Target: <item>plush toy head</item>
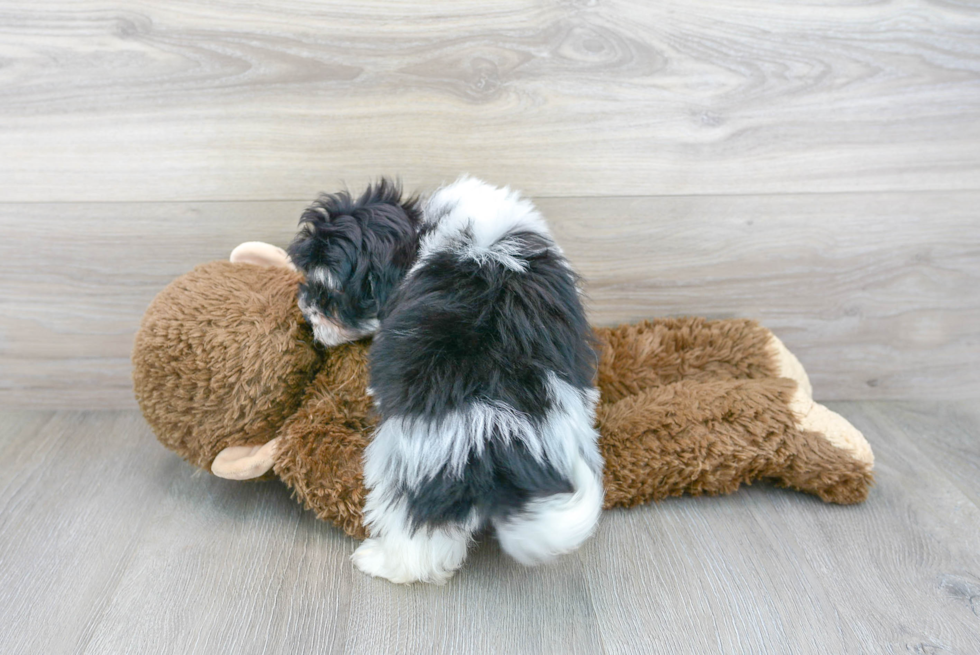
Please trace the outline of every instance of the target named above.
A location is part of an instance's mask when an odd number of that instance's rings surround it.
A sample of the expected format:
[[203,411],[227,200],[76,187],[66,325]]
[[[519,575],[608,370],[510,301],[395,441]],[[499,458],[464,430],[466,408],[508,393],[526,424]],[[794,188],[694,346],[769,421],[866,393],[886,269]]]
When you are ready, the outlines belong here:
[[[238,263],[216,262],[200,266],[164,288],[148,309],[136,339],[133,356],[135,392],[144,415],[162,443],[194,465],[231,479],[251,479],[274,473],[292,488],[297,498],[321,518],[334,522],[354,537],[365,537],[360,515],[364,498],[361,457],[375,424],[367,389],[367,341],[355,342],[328,349],[319,348],[295,301],[303,276],[292,269],[283,251],[264,244],[245,244],[232,255]],[[707,321],[695,318],[662,320],[595,330],[600,343],[598,427],[605,466],[606,507],[629,506],[674,495],[731,493],[741,484],[765,478],[839,504],[864,501],[872,481],[873,456],[865,439],[846,420],[812,401],[808,379],[797,361],[768,330],[748,320]]]
[[209,469],[218,453],[232,445],[264,444],[274,438],[285,421],[297,411],[309,383],[322,364],[323,352],[315,347],[310,330],[297,307],[296,294],[303,275],[281,268],[217,262],[196,268],[164,289],[147,310],[135,343],[134,383],[144,416],[162,442],[201,468]]

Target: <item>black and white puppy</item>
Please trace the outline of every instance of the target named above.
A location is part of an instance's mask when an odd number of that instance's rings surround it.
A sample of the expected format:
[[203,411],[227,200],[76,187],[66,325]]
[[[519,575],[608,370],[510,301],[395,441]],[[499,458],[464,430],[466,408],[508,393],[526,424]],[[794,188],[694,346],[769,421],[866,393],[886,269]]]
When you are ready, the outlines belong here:
[[[353,553],[354,564],[364,572],[400,583],[421,581],[444,584],[463,563],[473,534],[492,525],[505,552],[523,564],[538,564],[575,549],[589,537],[598,522],[603,496],[594,409],[598,394],[593,385],[596,357],[573,273],[536,208],[516,193],[468,177],[438,190],[424,205],[415,262],[380,311],[381,326],[370,351],[371,385],[382,420],[365,454],[365,522],[372,536]],[[359,328],[342,324],[327,336],[359,334]]]
[[300,287],[298,300],[301,310],[313,329],[316,340],[328,347],[366,337],[378,330],[380,312],[417,257],[421,212],[416,198],[403,199],[400,185],[383,177],[377,184],[372,185],[356,200],[346,191],[330,195],[323,194],[300,218],[301,230],[288,249],[289,258],[307,277]]

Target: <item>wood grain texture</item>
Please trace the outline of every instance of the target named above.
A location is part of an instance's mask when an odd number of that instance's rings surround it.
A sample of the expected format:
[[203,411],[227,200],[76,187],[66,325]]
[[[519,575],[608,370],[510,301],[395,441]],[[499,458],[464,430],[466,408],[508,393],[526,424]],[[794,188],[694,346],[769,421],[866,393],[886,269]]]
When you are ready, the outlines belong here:
[[[938,466],[960,491],[976,505],[980,507],[980,412],[975,409],[965,409],[963,405],[949,405],[942,403],[926,404],[920,403],[912,405],[890,405],[887,412],[878,410],[873,413],[873,417],[882,430],[895,431],[914,436],[916,448]],[[937,422],[943,427],[939,430],[935,429]]]
[[549,2],[527,0],[393,3],[176,1],[166,3],[65,0],[45,3],[5,2],[0,12],[0,201],[137,201],[305,199],[342,179],[358,184],[380,173],[400,174],[410,185],[438,183],[465,171],[525,189],[537,196],[649,195],[978,189],[980,179],[980,7],[971,2],[816,0],[804,3],[712,0]]
[[[574,199],[541,199],[539,203],[574,265],[586,277],[591,319],[601,325],[672,315],[757,318],[776,332],[799,357],[812,377],[819,399],[902,398],[956,399],[980,396],[980,223],[976,215],[980,192]],[[171,280],[202,262],[225,258],[237,243],[252,239],[287,244],[305,203],[172,203],[0,204],[0,303],[0,406],[133,408],[129,362],[133,336],[148,302]]]
[[0,295],[0,405],[15,406],[26,403],[36,406],[88,408],[133,406],[130,355],[134,335],[148,303],[165,285],[202,262],[227,258],[232,248],[243,241],[260,240],[288,244],[304,203],[136,204],[28,205],[0,205]]
[[611,199],[572,201],[547,200],[540,204],[555,226],[556,235],[587,283],[593,321],[605,325],[667,315],[706,315],[714,318],[753,317],[774,331],[800,359],[811,377],[817,399],[907,398],[964,399],[980,395],[980,196],[980,193],[852,194]]
[[583,549],[551,566],[527,570],[509,561],[490,539],[477,546],[459,575],[447,587],[395,586],[357,574],[348,560],[356,543],[297,507],[279,483],[234,483],[198,473],[158,445],[136,412],[0,412],[0,615],[4,616],[0,653],[120,653],[299,652],[374,653],[700,653],[977,652],[980,647],[980,511],[948,469],[924,454],[931,443],[957,443],[974,463],[980,455],[976,429],[980,416],[973,405],[852,402],[832,405],[865,432],[877,455],[877,484],[865,505],[832,507],[807,496],[758,484],[727,497],[673,499],[657,505],[605,513],[599,532]]

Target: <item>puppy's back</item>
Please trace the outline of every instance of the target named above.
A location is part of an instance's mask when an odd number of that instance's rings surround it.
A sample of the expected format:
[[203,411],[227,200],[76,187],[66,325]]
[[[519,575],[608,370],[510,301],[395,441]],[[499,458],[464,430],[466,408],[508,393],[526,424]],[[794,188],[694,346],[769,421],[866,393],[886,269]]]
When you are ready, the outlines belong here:
[[[436,193],[427,203],[419,258],[387,308],[371,351],[371,383],[383,421],[365,463],[368,486],[404,490],[409,518],[414,526],[493,520],[500,533],[546,499],[590,494],[585,503],[596,516],[577,517],[586,538],[597,517],[602,491],[597,477],[601,467],[593,426],[595,354],[576,279],[535,207],[517,194],[466,177]],[[546,557],[532,553],[520,553],[507,551],[528,564]],[[571,550],[551,545],[544,550]]]

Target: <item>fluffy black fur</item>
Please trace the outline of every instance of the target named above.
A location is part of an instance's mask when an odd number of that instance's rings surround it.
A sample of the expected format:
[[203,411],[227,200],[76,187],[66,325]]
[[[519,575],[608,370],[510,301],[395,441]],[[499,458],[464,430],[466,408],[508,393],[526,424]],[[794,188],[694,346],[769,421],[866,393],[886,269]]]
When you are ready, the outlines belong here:
[[432,255],[396,293],[382,317],[382,327],[371,348],[371,385],[380,401],[379,408],[383,416],[405,416],[436,422],[451,411],[463,409],[476,399],[499,402],[540,420],[551,407],[546,391],[547,372],[553,372],[577,389],[591,388],[598,359],[592,345],[593,336],[578,295],[575,276],[541,235],[525,232],[511,235],[508,240],[518,243],[529,270],[521,273],[499,265],[488,266],[446,250]]
[[[592,336],[576,287],[577,279],[548,239],[536,233],[519,231],[505,238],[517,246],[528,270],[519,272],[498,264],[487,265],[446,250],[431,255],[396,292],[384,313],[381,328],[370,350],[371,382],[383,417],[399,416],[439,425],[449,414],[467,409],[476,401],[512,407],[537,426],[545,420],[553,405],[546,388],[550,372],[580,391],[592,387],[597,359]],[[537,462],[522,444],[492,439],[480,457],[471,456],[462,476],[451,475],[444,469],[415,489],[403,489],[409,499],[410,515],[415,527],[463,520],[474,507],[485,519],[518,511],[533,498],[571,491],[571,483],[547,462]]]
[[[300,223],[301,229],[287,250],[295,265],[308,276],[299,291],[301,302],[318,309],[323,315],[352,330],[362,330],[367,322],[377,317],[417,256],[421,212],[416,198],[403,199],[401,185],[387,178],[370,186],[355,200],[347,190],[334,194],[324,194],[301,216]],[[313,273],[318,269],[329,272],[335,284],[327,286],[314,278]]]

